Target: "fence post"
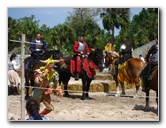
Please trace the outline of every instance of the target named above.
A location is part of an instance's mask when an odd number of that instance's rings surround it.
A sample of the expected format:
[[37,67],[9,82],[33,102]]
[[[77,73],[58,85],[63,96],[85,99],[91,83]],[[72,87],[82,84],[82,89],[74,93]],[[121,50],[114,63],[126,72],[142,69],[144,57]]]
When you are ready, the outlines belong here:
[[22,99],[21,102],[21,119],[24,120],[25,120],[25,96],[24,95],[25,91],[24,86],[25,88],[24,82],[25,84],[24,79],[24,65],[25,51],[25,34],[22,34],[21,49],[21,95]]

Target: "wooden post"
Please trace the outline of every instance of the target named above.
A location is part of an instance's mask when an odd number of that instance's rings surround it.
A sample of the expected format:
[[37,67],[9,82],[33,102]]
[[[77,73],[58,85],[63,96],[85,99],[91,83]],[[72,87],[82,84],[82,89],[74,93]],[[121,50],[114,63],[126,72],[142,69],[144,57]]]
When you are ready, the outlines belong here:
[[24,86],[25,88],[24,82],[25,84],[24,79],[24,65],[25,51],[25,34],[22,34],[21,49],[21,96],[22,100],[21,101],[21,119],[24,120],[25,120],[25,98],[24,93],[25,95],[25,91]]

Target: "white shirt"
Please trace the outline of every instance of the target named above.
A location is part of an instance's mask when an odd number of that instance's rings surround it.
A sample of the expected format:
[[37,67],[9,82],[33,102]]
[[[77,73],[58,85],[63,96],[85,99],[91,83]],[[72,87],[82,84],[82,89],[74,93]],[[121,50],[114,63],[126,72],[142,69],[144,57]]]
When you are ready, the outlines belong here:
[[123,43],[120,47],[120,52],[122,52],[122,50],[126,49],[126,45],[124,44]]
[[8,62],[8,70],[19,70],[20,68],[21,67],[17,65],[16,60],[11,60],[13,61]]
[[143,57],[142,57],[140,57],[140,61],[141,59],[144,63],[145,61]]

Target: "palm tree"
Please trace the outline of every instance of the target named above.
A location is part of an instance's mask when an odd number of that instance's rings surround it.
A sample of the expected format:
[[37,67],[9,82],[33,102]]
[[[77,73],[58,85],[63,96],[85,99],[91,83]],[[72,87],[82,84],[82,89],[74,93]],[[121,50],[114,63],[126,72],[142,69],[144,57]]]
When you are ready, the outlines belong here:
[[129,13],[129,8],[106,8],[108,9],[103,9],[103,13],[100,14],[100,16],[103,20],[102,21],[104,29],[107,29],[105,30],[110,31],[111,29],[112,33],[112,45],[113,43],[112,47],[114,44],[114,32],[115,28],[119,29],[122,28],[120,29],[125,28],[127,28],[130,21],[129,16],[130,16]]

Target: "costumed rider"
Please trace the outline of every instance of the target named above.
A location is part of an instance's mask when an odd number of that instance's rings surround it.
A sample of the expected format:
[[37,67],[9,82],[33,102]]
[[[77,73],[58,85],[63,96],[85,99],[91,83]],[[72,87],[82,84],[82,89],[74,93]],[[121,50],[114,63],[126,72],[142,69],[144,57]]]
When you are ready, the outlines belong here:
[[123,42],[122,43],[119,50],[119,58],[115,61],[114,68],[114,72],[112,73],[111,71],[111,73],[115,78],[118,74],[118,64],[121,64],[128,60],[130,58],[132,58],[132,48],[127,44],[125,39],[121,41]]
[[[143,70],[142,69],[141,75],[140,75],[143,80],[143,85],[144,85],[142,89],[142,91],[143,91],[145,92],[150,90],[150,88],[148,82],[150,80],[152,80],[152,78],[151,74],[154,70],[157,65],[158,67],[158,35],[155,40],[155,43],[157,43],[153,45],[148,52],[147,56],[145,57],[146,59],[147,64]],[[150,57],[151,55],[151,60],[149,63],[150,58],[149,60]]]
[[80,37],[79,41],[75,42],[73,49],[73,50],[75,54],[76,67],[76,71],[75,80],[79,80],[79,75],[81,71],[81,67],[82,55],[87,54],[85,55],[89,55],[90,51],[88,45],[84,40],[84,35],[82,35],[84,34],[80,35]]
[[29,61],[26,66],[26,68],[28,71],[28,73],[30,73],[34,64],[36,59],[37,59],[43,55],[43,49],[46,53],[48,50],[48,48],[46,43],[43,39],[42,35],[39,33],[38,33],[35,40],[31,40],[33,41],[31,42],[36,44],[30,44],[30,48],[29,49],[31,52],[31,56]]
[[35,86],[39,87],[41,88],[35,88],[32,93],[32,97],[40,103],[41,102],[43,102],[46,107],[40,114],[43,115],[45,115],[51,112],[54,108],[52,104],[50,95],[52,92],[52,87],[50,85],[51,82],[53,82],[53,88],[55,89],[54,92],[60,97],[64,96],[63,95],[63,92],[60,86],[57,86],[58,82],[58,80],[59,76],[57,72],[55,72],[53,68],[54,68],[56,62],[57,63],[65,61],[62,59],[58,60],[54,60],[50,58],[45,61],[41,61],[40,59],[41,62],[46,63],[46,65],[41,67],[40,68],[35,70],[34,74],[35,78]]

